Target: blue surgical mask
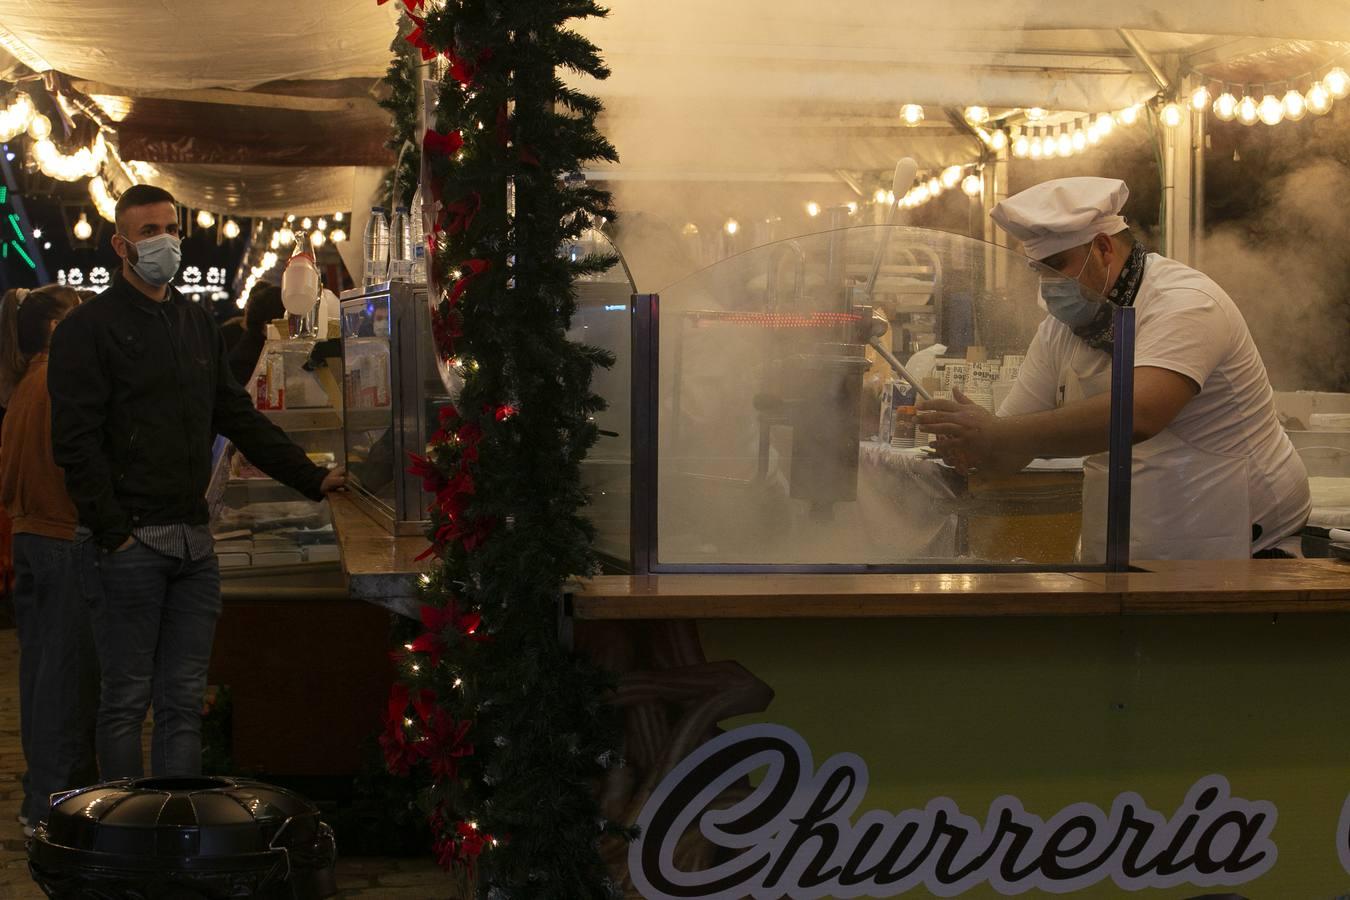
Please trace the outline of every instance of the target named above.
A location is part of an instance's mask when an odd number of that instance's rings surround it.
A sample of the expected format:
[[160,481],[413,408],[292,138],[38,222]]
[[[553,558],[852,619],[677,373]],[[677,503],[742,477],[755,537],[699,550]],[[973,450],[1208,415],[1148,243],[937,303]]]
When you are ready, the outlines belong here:
[[178,236],[165,233],[134,243],[136,261],[132,263],[132,270],[148,284],[156,287],[168,284],[177,273],[181,260],[181,246]]
[[1093,321],[1103,304],[1087,295],[1078,279],[1086,268],[1087,262],[1092,257],[1090,252],[1078,274],[1072,278],[1058,278],[1042,277],[1040,283],[1040,296],[1050,314],[1072,329],[1084,328]]

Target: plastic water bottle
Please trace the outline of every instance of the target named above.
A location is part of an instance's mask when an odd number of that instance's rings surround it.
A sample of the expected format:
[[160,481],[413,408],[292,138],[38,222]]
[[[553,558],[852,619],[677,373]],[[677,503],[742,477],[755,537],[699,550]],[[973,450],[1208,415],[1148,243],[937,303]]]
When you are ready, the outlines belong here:
[[371,208],[371,214],[366,226],[364,236],[365,268],[365,285],[368,286],[388,280],[390,255],[390,231],[384,207],[376,206]]
[[410,226],[411,271],[409,280],[415,285],[425,285],[427,281],[427,249],[424,231],[424,214],[422,189],[419,185],[412,202],[412,207],[409,212]]
[[408,211],[406,207],[398,206],[395,210],[390,227],[389,271],[388,278],[392,281],[406,282],[410,279],[412,262],[410,243],[411,237]]

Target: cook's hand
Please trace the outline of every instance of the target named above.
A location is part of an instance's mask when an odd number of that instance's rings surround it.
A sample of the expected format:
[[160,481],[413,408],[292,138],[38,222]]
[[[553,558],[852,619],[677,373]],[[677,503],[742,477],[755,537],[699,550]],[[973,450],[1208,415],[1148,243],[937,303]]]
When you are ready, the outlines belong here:
[[344,490],[346,485],[346,473],[344,467],[338,467],[329,471],[321,483],[321,492],[326,496],[334,492]]
[[939,399],[917,401],[916,419],[923,428],[937,436],[933,447],[941,457],[963,474],[968,474],[971,469],[994,464],[1001,448],[998,435],[1000,423],[997,417],[972,401],[959,390],[954,392],[955,400]]

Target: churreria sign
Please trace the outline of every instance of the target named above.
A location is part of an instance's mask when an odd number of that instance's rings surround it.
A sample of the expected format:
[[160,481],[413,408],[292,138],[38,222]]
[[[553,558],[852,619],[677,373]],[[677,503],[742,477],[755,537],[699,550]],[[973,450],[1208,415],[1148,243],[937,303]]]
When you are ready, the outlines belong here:
[[[1122,890],[1179,886],[1230,886],[1250,882],[1275,864],[1278,850],[1270,837],[1278,815],[1273,803],[1233,797],[1225,777],[1213,774],[1196,781],[1171,817],[1151,809],[1137,793],[1117,795],[1108,812],[1090,803],[1072,804],[1045,821],[1027,812],[1017,798],[1003,795],[992,802],[984,823],[963,813],[949,798],[934,799],[922,809],[855,813],[868,788],[867,766],[858,755],[845,753],[831,757],[816,771],[806,740],[786,727],[755,724],[729,732],[701,746],[663,780],[638,818],[643,835],[630,847],[629,866],[634,883],[645,898],[714,898],[718,900],[841,897],[892,897],[921,886],[937,896],[954,896],[983,883],[1008,896],[1034,889],[1063,894],[1110,879]],[[720,850],[717,864],[702,871],[682,871],[676,864],[676,844],[691,826]],[[762,770],[764,774],[748,797],[727,808],[718,808],[717,798],[733,785]]]

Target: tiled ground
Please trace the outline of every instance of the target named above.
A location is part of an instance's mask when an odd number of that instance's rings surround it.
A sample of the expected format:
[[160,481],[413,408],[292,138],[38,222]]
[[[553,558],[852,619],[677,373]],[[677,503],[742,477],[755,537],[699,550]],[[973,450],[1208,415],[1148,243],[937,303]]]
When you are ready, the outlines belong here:
[[[0,629],[0,900],[37,900],[45,895],[30,879],[26,866],[25,838],[15,818],[21,795],[20,779],[25,767],[19,737],[18,678],[18,651],[16,633],[11,629]],[[444,874],[428,859],[410,860],[357,858],[339,860],[340,896],[378,900],[452,900]]]

